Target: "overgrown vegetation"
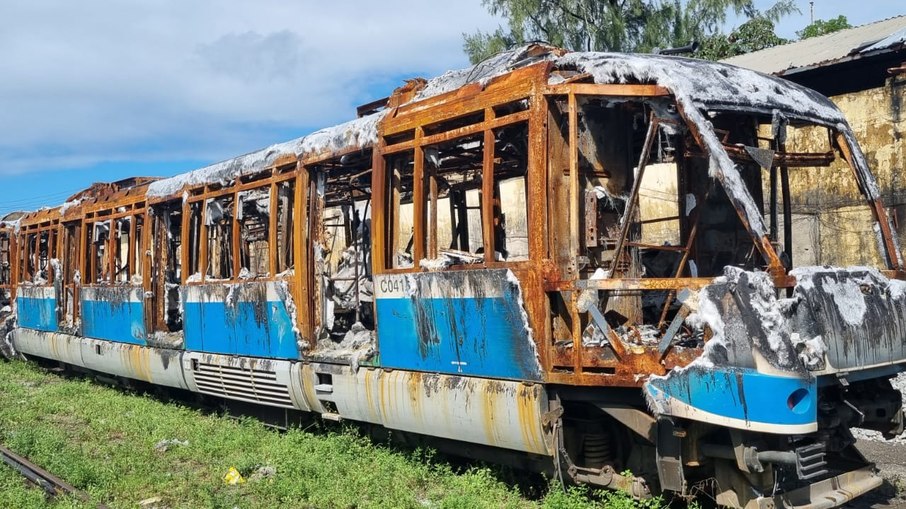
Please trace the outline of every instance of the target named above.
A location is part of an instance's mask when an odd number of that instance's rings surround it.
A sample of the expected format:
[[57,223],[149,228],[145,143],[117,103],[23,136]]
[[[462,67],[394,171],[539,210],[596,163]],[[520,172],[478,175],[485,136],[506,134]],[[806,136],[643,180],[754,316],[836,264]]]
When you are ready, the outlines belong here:
[[828,34],[852,27],[845,16],[841,15],[838,17],[826,20],[817,20],[796,33],[802,39],[804,39]]
[[[319,507],[420,507],[455,508],[492,507],[566,509],[616,507],[649,509],[663,505],[659,499],[640,505],[620,494],[594,493],[585,488],[562,489],[554,484],[535,501],[522,496],[513,485],[503,482],[504,470],[478,465],[457,468],[425,451],[405,451],[374,443],[351,429],[294,429],[281,434],[252,419],[240,420],[202,413],[176,404],[168,404],[147,396],[131,394],[85,380],[58,376],[21,362],[0,362],[0,442],[88,493],[95,500],[116,508],[133,508],[145,500],[145,508],[210,507]],[[0,507],[34,508],[94,507],[69,499],[46,501],[40,490],[26,487],[16,472],[0,465]],[[246,481],[230,486],[222,478],[234,466]]]

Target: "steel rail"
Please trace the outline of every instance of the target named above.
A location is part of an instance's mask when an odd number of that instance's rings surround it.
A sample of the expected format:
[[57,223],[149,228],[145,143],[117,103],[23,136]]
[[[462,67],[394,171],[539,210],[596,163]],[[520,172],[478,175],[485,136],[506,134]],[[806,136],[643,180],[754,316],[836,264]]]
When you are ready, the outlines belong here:
[[[28,481],[43,489],[48,496],[55,497],[59,495],[71,495],[84,502],[90,502],[90,497],[84,492],[77,489],[63,480],[38,466],[27,459],[15,453],[4,446],[0,446],[0,458],[5,463],[25,477]],[[102,504],[97,504],[98,509],[108,509],[106,505]]]

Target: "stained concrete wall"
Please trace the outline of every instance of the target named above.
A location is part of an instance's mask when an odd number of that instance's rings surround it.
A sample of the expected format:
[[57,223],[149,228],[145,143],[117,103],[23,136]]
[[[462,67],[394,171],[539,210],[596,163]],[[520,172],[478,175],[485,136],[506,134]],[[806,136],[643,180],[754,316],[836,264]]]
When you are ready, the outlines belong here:
[[[817,227],[816,260],[823,264],[842,265],[862,264],[883,265],[873,224],[873,218],[856,185],[854,177],[845,161],[839,159],[829,168],[791,168],[791,188],[795,226],[797,217],[813,217]],[[901,242],[906,240],[906,210],[900,210],[906,202],[906,178],[903,174],[906,152],[903,136],[906,132],[906,116],[902,110],[906,97],[906,79],[894,78],[887,81],[886,86],[837,96],[831,98],[845,114],[881,187],[884,202],[894,216]],[[830,146],[826,131],[817,129],[791,129],[787,148],[791,151],[830,151]]]

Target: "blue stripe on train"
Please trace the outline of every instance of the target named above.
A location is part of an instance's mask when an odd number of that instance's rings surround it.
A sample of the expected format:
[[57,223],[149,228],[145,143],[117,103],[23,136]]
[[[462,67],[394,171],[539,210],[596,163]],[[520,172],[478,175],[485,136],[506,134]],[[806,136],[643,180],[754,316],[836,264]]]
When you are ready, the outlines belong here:
[[57,315],[56,316],[57,300],[54,298],[36,298],[19,296],[16,298],[17,312],[17,318],[18,326],[25,328],[49,332],[54,332],[58,331]]
[[787,377],[764,374],[751,369],[724,367],[703,368],[694,367],[663,377],[652,378],[644,386],[650,397],[663,401],[673,399],[680,403],[719,416],[754,423],[782,425],[802,425],[814,423],[817,417],[817,381],[809,378]]
[[82,300],[81,306],[83,333],[85,337],[139,345],[146,345],[146,330],[144,322],[144,306],[142,302],[131,302],[127,300],[112,301],[108,300]]
[[397,298],[380,298],[376,300],[379,350],[382,367],[444,373],[528,380],[540,380],[540,373],[534,350],[526,331],[518,301],[513,294],[504,293],[503,297]]
[[299,353],[291,319],[283,301],[240,301],[228,305],[223,302],[185,302],[184,307],[184,328],[186,349],[211,353],[271,358],[298,359]]

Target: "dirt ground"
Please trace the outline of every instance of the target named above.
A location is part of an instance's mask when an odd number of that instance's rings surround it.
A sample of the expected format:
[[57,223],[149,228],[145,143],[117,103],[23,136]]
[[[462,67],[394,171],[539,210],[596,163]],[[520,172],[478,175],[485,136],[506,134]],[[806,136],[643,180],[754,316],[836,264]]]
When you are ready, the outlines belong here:
[[860,509],[906,509],[906,443],[898,442],[886,442],[867,440],[860,440],[857,445],[860,451],[871,461],[875,462],[880,473],[886,480],[885,484],[879,489],[844,506],[849,508]]

